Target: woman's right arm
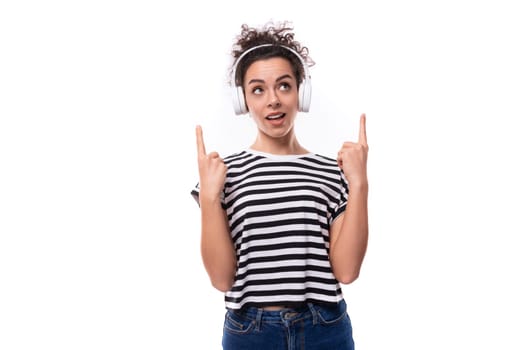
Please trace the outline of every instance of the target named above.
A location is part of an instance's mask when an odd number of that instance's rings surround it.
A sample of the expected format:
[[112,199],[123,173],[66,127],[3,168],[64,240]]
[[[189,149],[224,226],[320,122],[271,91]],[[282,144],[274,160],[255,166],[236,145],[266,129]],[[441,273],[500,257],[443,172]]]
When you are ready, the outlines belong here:
[[213,286],[217,289],[224,292],[228,291],[233,284],[236,267],[236,256],[230,234],[226,213],[221,204],[221,195],[225,181],[227,168],[223,161],[219,156],[217,152],[206,153],[202,133],[202,128],[197,126],[196,131],[199,174],[199,200],[201,212],[201,253],[204,265]]
[[201,186],[200,200],[201,214],[201,253],[204,265],[213,286],[217,289],[224,292],[228,291],[233,284],[236,266],[236,257],[229,230],[226,214],[222,207],[220,198],[209,198],[203,195]]

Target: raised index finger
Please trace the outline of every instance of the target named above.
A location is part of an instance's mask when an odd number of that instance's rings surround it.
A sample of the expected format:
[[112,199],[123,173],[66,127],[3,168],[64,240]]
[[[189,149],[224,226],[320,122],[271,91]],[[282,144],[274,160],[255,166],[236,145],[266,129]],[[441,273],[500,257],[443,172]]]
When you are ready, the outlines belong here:
[[198,155],[206,155],[206,151],[203,139],[203,135],[202,128],[200,125],[197,125],[196,128],[196,135],[197,151]]
[[360,143],[364,145],[367,145],[366,126],[366,115],[363,113],[360,118],[359,140],[359,144]]

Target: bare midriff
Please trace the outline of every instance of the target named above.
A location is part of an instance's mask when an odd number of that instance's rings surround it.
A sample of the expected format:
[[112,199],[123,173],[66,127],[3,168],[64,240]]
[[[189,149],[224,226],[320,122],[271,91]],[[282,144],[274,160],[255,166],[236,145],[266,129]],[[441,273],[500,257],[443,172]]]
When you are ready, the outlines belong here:
[[262,308],[264,309],[262,310],[272,311],[276,311],[281,310],[289,307],[285,306],[267,306]]

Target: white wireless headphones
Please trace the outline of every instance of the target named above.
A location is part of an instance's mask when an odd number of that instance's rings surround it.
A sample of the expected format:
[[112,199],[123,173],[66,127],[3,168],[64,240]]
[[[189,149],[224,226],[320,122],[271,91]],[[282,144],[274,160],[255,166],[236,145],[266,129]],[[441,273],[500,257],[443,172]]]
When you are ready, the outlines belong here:
[[308,112],[310,107],[311,97],[311,79],[307,65],[301,55],[294,50],[286,46],[270,44],[263,44],[251,48],[243,52],[237,59],[232,69],[232,75],[233,87],[232,92],[234,112],[238,115],[248,113],[248,109],[246,105],[242,84],[241,86],[236,85],[237,67],[239,63],[245,55],[254,50],[262,47],[273,46],[281,47],[295,54],[301,63],[304,73],[304,80],[299,84],[298,95],[298,110],[301,112]]

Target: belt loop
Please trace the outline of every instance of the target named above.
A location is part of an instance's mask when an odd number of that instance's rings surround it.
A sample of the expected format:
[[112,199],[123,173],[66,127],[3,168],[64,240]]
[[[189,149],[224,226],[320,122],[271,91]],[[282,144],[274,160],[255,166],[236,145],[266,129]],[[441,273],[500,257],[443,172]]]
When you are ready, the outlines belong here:
[[262,321],[263,308],[259,308],[257,313],[256,320],[256,331],[258,331],[260,330],[260,326]]
[[317,313],[314,307],[313,303],[309,302],[307,304],[312,314],[313,325],[316,325],[317,323]]

